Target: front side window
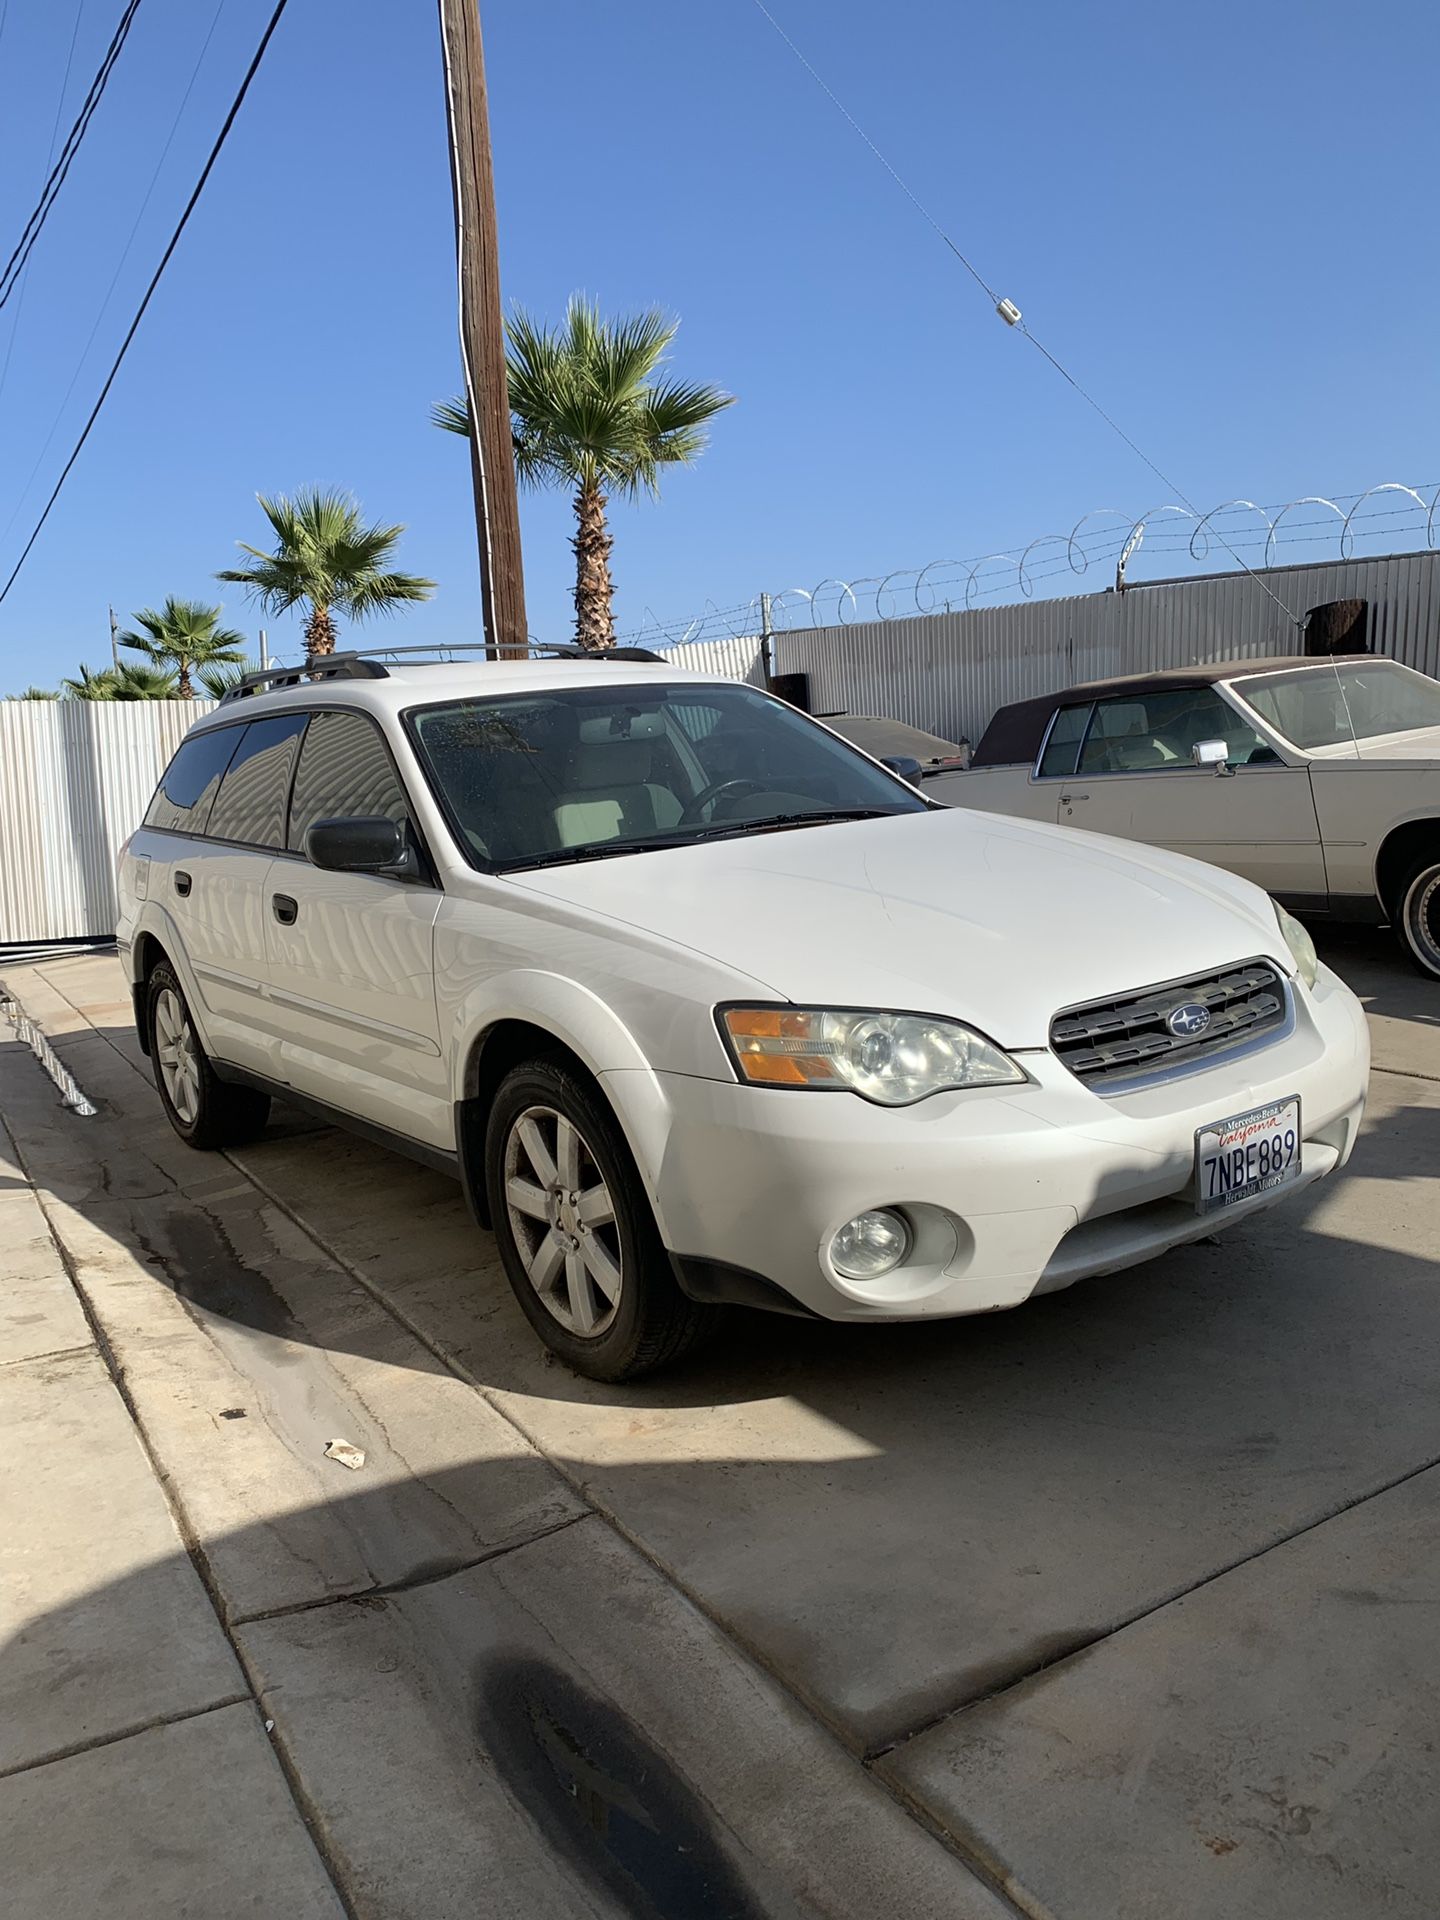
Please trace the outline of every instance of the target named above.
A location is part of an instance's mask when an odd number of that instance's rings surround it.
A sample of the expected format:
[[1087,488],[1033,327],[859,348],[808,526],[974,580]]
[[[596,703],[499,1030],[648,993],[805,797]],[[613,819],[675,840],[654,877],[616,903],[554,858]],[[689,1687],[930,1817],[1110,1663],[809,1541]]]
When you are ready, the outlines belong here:
[[333,711],[314,714],[302,747],[294,783],[287,846],[303,852],[306,832],[317,820],[384,816],[404,828],[410,817],[405,795],[389,752],[375,724],[364,714]]
[[1097,703],[1080,755],[1079,772],[1086,775],[1192,770],[1192,748],[1202,741],[1224,740],[1232,764],[1275,762],[1276,755],[1239,713],[1210,685],[1122,696]]
[[255,721],[246,726],[214,801],[206,831],[210,837],[266,849],[280,849],[284,844],[285,811],[296,744],[307,719],[302,712]]
[[1440,726],[1440,682],[1392,661],[1378,659],[1344,665],[1331,664],[1235,680],[1234,691],[1283,737],[1302,750],[1322,750],[1328,747],[1353,747],[1358,742]]
[[1072,775],[1076,769],[1077,759],[1093,706],[1087,703],[1061,709],[1054,719],[1043,747],[1038,775],[1043,778]]
[[166,830],[203,834],[218,788],[244,728],[234,725],[189,735],[181,744],[167,768],[144,818],[144,826]]
[[502,869],[684,844],[722,835],[814,824],[833,819],[927,811],[918,795],[788,706],[746,686],[635,685],[575,688],[471,700],[415,711],[407,717],[421,758],[464,851],[479,864]]

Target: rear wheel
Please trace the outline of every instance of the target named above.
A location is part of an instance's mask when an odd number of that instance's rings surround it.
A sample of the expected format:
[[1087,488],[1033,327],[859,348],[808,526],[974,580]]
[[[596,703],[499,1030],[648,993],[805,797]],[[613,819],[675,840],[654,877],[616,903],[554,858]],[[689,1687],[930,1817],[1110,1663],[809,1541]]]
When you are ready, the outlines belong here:
[[717,1311],[689,1300],[679,1289],[625,1139],[606,1104],[581,1078],[556,1061],[538,1060],[513,1068],[498,1088],[486,1130],[485,1173],[491,1219],[505,1270],[523,1310],[544,1343],[578,1372],[615,1383],[654,1371],[693,1349],[712,1328]]
[[146,985],[151,1059],[160,1100],[175,1131],[188,1144],[201,1150],[241,1144],[255,1137],[265,1126],[270,1106],[270,1096],[219,1080],[200,1042],[178,978],[168,961],[156,965]]
[[1397,905],[1392,917],[1399,939],[1417,970],[1434,979],[1440,979],[1440,849],[1428,854],[1412,869],[1397,891]]

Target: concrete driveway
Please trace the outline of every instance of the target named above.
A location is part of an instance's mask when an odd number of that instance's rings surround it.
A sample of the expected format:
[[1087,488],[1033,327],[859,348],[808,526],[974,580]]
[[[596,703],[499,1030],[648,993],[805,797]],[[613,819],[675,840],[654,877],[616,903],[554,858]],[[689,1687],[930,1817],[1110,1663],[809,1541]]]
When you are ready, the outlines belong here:
[[[1369,1120],[1350,1173],[1216,1242],[990,1319],[873,1331],[740,1317],[715,1352],[676,1377],[624,1390],[585,1384],[542,1356],[454,1188],[438,1175],[286,1114],[256,1147],[221,1158],[187,1151],[163,1123],[114,960],[70,959],[4,975],[100,1111],[78,1119],[18,1045],[0,1046],[0,1103],[15,1162],[0,1208],[36,1207],[0,1375],[30,1395],[10,1457],[39,1449],[28,1486],[53,1551],[32,1558],[0,1687],[0,1817],[14,1833],[15,1915],[99,1912],[95,1860],[57,1844],[56,1808],[106,1834],[107,1914],[136,1914],[601,1915],[1053,1916],[1055,1920],[1368,1920],[1438,1911],[1440,1644],[1440,993],[1408,972],[1380,935],[1332,936],[1326,954],[1367,999],[1376,1048]],[[181,1809],[189,1850],[153,1866],[159,1808]],[[337,1436],[366,1450],[356,1474],[323,1455]],[[287,1889],[251,1904],[247,1860]],[[145,1813],[116,1813],[151,1770]],[[145,1476],[164,1487],[174,1518],[145,1500]]]

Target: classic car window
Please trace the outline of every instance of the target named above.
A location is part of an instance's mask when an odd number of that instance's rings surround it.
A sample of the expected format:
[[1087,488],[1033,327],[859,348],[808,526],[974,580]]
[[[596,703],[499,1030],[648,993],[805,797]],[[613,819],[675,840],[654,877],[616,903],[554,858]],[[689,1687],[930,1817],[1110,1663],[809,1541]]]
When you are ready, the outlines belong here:
[[1305,751],[1440,726],[1440,683],[1388,659],[1356,664],[1331,664],[1235,680],[1234,691],[1281,735]]
[[1098,703],[1081,753],[1079,771],[1083,774],[1177,771],[1193,769],[1192,748],[1201,741],[1224,739],[1233,765],[1274,763],[1278,756],[1212,686],[1200,686],[1121,697]]
[[1055,718],[1045,742],[1038,772],[1039,777],[1067,776],[1075,773],[1078,753],[1083,740],[1093,703],[1062,708]]

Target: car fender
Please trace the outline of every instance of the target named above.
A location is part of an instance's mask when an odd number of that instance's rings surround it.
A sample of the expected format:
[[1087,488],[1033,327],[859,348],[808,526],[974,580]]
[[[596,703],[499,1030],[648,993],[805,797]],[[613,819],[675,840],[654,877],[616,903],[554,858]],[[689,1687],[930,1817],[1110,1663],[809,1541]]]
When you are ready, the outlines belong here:
[[638,1039],[613,1008],[590,989],[571,978],[537,969],[517,969],[479,982],[457,1008],[454,1029],[456,1040],[452,1053],[452,1099],[458,1103],[474,1096],[477,1044],[499,1023],[513,1019],[542,1029],[570,1050],[601,1085],[618,1119],[652,1200],[670,1129],[669,1105],[662,1084]]
[[132,989],[140,984],[141,976],[139,963],[143,940],[148,936],[159,944],[178,975],[192,1019],[203,1047],[208,1054],[212,1050],[207,1026],[207,1009],[202,990],[189,960],[178,925],[164,905],[154,899],[142,902],[131,926],[128,970]]

